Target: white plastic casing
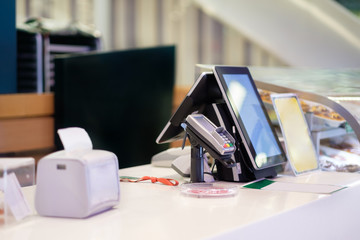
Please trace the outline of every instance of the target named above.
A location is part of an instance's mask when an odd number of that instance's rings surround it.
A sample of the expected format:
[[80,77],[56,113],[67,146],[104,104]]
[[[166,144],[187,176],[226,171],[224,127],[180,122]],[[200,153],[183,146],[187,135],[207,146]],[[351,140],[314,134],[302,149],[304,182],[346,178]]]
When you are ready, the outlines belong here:
[[38,164],[37,173],[37,183],[35,199],[35,208],[40,215],[46,216],[79,218],[84,218],[110,208],[118,204],[120,199],[120,192],[118,172],[118,161],[116,155],[111,152],[100,150],[91,150],[67,152],[64,150],[53,153],[41,159]]

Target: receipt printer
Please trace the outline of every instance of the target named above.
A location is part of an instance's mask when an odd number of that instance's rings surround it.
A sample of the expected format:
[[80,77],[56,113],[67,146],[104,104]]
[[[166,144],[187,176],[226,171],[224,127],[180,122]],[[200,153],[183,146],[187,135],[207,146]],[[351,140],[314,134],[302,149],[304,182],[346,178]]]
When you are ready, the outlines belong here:
[[40,215],[58,217],[84,218],[111,208],[119,203],[120,193],[118,171],[118,161],[115,154],[108,151],[92,149],[92,144],[90,139],[85,130],[80,128],[67,128],[58,131],[65,149],[48,155],[41,159],[38,164],[37,171],[37,182],[35,200],[35,208]]

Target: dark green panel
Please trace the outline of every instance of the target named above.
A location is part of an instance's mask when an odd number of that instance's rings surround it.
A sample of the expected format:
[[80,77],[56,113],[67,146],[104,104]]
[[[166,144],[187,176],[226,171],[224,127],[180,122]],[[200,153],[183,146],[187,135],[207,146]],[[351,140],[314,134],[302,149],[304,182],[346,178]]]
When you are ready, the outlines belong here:
[[94,148],[112,151],[118,156],[120,168],[150,163],[152,155],[161,151],[168,146],[155,144],[155,140],[171,116],[172,97],[175,69],[175,47],[162,47],[88,54],[82,56],[62,57],[55,60],[55,117],[56,129],[66,127],[82,127],[88,132],[93,142]]

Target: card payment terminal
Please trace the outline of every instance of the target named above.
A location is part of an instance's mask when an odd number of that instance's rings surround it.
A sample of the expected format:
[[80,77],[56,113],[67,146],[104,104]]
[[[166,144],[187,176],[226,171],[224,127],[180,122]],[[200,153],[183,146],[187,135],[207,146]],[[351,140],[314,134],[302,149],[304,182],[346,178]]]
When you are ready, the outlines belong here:
[[204,165],[203,156],[204,153],[203,148],[215,159],[221,161],[225,166],[232,167],[235,163],[231,158],[236,149],[235,144],[235,139],[222,127],[218,127],[211,122],[208,118],[201,114],[193,114],[188,116],[182,126],[183,126],[189,137],[192,149],[191,150],[191,172],[190,176],[192,182],[204,182],[203,173]]
[[201,114],[191,114],[186,119],[187,127],[191,128],[195,133],[199,134],[206,143],[220,154],[220,155],[224,155],[233,154],[235,150],[235,141],[233,137],[222,127],[218,127],[214,125],[211,121]]

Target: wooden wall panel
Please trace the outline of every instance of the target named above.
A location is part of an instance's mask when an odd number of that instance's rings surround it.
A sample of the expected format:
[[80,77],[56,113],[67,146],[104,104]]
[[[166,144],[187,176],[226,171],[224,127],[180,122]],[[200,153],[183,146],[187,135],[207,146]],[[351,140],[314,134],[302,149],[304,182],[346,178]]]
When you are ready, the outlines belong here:
[[8,119],[0,119],[0,153],[4,153],[25,151],[29,151],[37,149],[43,149],[50,148],[54,147],[54,117],[34,117],[32,118]]
[[0,119],[5,118],[13,118],[39,116],[46,116],[54,114],[54,97],[53,93],[39,94],[6,94],[0,95]]

